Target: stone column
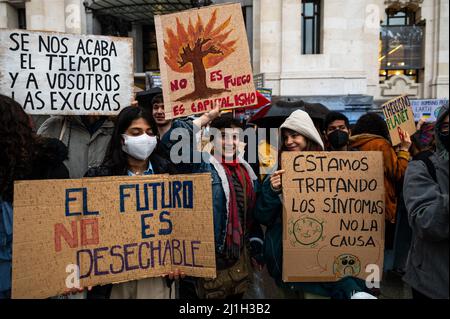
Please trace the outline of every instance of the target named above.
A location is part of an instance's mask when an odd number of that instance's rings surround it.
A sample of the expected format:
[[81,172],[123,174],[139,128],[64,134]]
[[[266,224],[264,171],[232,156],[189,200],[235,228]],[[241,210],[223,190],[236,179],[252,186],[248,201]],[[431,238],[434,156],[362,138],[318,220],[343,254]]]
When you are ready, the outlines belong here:
[[253,46],[252,48],[253,40],[253,7],[251,6],[247,6],[243,8],[245,8],[246,16],[246,27],[247,37],[249,46],[250,56],[252,60],[253,54]]
[[86,17],[84,5],[82,0],[32,0],[25,3],[27,26],[27,30],[55,31],[76,34],[86,34]]
[[364,47],[363,52],[363,57],[365,60],[365,68],[367,79],[367,94],[374,96],[379,96],[379,70],[380,64],[378,60],[379,58],[379,46],[380,26],[380,22],[384,17],[384,6],[382,2],[378,0],[365,0],[365,13],[363,35],[364,39],[363,43]]
[[438,0],[438,16],[435,18],[438,19],[436,34],[436,40],[437,60],[435,61],[436,65],[436,73],[433,79],[433,98],[449,98],[449,44],[448,40],[449,34],[449,0]]
[[[281,71],[280,78],[283,77],[287,73],[293,72],[298,64],[301,56],[301,0],[284,0],[282,3],[281,38]],[[286,85],[285,86],[282,79],[280,79],[280,95],[286,95],[285,89]]]
[[86,34],[101,35],[101,25],[97,19],[95,17],[92,10],[88,9],[85,9],[86,30]]
[[260,5],[260,0],[253,0],[253,26],[252,53],[253,71],[255,75],[261,73],[260,68],[260,60],[261,50],[260,52],[261,44],[261,32]]
[[26,8],[26,12],[27,30],[40,30],[61,32],[65,32],[65,2],[58,0],[32,0],[25,3]]
[[77,34],[86,33],[86,28],[84,8],[83,4],[81,0],[64,0],[65,10],[65,32],[70,33]]
[[131,32],[129,32],[129,36],[133,38],[134,54],[134,72],[137,73],[144,72],[143,61],[143,44],[142,25],[133,23]]
[[282,1],[261,0],[259,9],[260,21],[260,58],[259,65],[260,73],[264,73],[265,81],[265,86],[273,89],[273,95],[279,95],[280,91],[280,78],[282,53],[282,30],[281,26],[282,16]]
[[18,28],[18,17],[17,10],[7,2],[0,2],[0,28],[3,28],[14,29]]
[[448,25],[449,19],[449,0],[424,0],[421,7],[422,19],[426,19],[425,34],[424,63],[425,66],[423,80],[423,93],[422,98],[448,98],[449,76],[449,52],[448,41],[449,29]]

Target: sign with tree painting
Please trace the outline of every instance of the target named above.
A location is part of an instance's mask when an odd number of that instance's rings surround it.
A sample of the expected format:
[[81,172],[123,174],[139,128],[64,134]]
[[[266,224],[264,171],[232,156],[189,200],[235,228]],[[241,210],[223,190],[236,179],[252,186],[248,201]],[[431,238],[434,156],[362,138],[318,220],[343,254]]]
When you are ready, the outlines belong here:
[[240,4],[228,4],[224,5],[191,10],[155,17],[155,23],[166,114],[166,118],[173,118],[206,112],[212,109],[217,103],[224,109],[250,106],[256,104],[257,99],[254,85],[247,39]]

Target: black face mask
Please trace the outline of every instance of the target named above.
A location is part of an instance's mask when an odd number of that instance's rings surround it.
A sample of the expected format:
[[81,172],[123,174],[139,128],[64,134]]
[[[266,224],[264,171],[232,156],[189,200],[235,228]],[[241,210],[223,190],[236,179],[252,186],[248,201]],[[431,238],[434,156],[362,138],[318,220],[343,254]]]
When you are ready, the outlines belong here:
[[440,141],[447,151],[449,151],[449,136],[448,131],[445,135],[441,133],[438,134],[438,137]]
[[347,144],[349,140],[349,135],[347,132],[340,130],[336,130],[327,135],[328,139],[333,149],[336,150],[341,148]]

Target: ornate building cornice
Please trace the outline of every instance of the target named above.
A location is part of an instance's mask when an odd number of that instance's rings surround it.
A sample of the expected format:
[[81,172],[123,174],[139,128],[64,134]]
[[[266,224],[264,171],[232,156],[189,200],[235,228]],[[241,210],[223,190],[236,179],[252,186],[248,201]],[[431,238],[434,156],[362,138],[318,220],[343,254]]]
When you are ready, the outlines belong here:
[[387,8],[395,9],[398,10],[406,7],[410,9],[415,10],[419,9],[422,4],[424,0],[385,0],[384,3]]

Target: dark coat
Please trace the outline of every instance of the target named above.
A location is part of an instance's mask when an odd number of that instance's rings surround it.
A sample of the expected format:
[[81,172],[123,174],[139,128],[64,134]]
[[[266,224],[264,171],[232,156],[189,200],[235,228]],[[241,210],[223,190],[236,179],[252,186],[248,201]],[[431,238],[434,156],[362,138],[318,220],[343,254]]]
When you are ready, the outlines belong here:
[[[420,160],[412,161],[407,168],[404,184],[404,197],[408,215],[409,224],[412,230],[412,241],[406,267],[406,273],[403,279],[413,288],[430,298],[449,298],[449,168],[448,153],[436,138],[437,150],[430,158],[436,171],[436,182],[433,178],[424,162]],[[448,113],[448,106],[443,107],[437,121],[436,132],[438,132],[440,124]]]
[[26,178],[31,180],[38,179],[65,179],[69,178],[69,172],[63,161],[67,159],[68,153],[67,147],[60,141],[54,138],[43,138],[32,164],[33,168],[31,174]]
[[[17,180],[28,180],[51,179],[60,179],[69,178],[69,172],[63,162],[67,157],[68,153],[66,146],[62,142],[57,139],[51,138],[44,138],[42,137],[36,140],[35,148],[30,163],[31,167],[27,173],[23,173]],[[1,195],[0,195],[4,201],[13,202],[13,183],[11,183]]]
[[[67,157],[67,150],[64,144],[56,139],[37,139],[36,148],[31,163],[31,172],[23,175],[19,180],[59,179],[69,178],[69,173],[63,162]],[[12,190],[13,184],[7,188],[6,192],[0,195],[0,299],[10,297],[12,262],[12,241],[13,237],[12,228],[13,212],[11,203],[13,202],[13,194]]]

